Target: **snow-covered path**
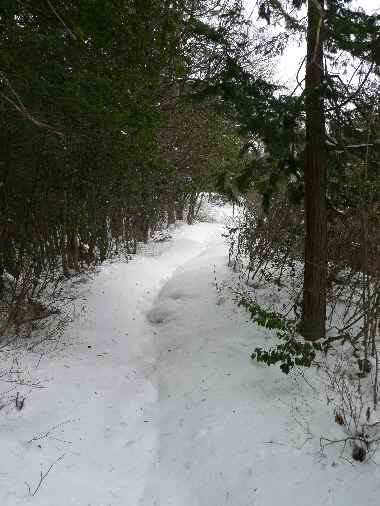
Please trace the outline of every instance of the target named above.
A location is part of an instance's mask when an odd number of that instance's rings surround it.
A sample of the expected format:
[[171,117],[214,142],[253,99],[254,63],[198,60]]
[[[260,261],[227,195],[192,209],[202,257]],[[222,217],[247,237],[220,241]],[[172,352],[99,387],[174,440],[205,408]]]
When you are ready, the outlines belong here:
[[[229,292],[216,289],[232,276],[226,266],[226,246],[222,237],[223,225],[219,223],[199,223],[191,227],[183,226],[173,232],[173,242],[159,255],[141,255],[128,264],[116,263],[106,265],[86,288],[84,311],[67,330],[66,341],[69,345],[57,354],[41,359],[24,357],[30,368],[30,381],[45,387],[33,390],[21,411],[2,410],[0,445],[4,458],[0,459],[0,505],[79,506],[270,506],[280,503],[287,506],[305,506],[375,504],[380,492],[376,466],[353,467],[348,464],[321,458],[318,451],[319,438],[327,415],[304,385],[299,385],[275,369],[253,364],[248,357],[254,346],[263,342],[263,332],[249,323],[245,313],[234,305]],[[54,464],[33,498],[28,492],[28,483],[32,493],[38,485],[41,470],[45,472]],[[363,486],[366,490],[366,499],[363,504]]]
[[[82,313],[67,330],[65,340],[69,345],[56,356],[50,355],[41,361],[39,356],[24,356],[22,367],[28,369],[29,382],[43,387],[30,391],[26,388],[19,388],[21,394],[29,393],[22,412],[10,410],[3,416],[0,442],[7,459],[0,462],[0,504],[6,506],[21,504],[27,499],[42,505],[137,505],[148,486],[149,470],[156,461],[159,435],[156,418],[158,395],[157,364],[157,329],[149,320],[150,310],[160,290],[178,267],[201,254],[221,240],[222,224],[199,223],[191,227],[181,227],[173,232],[173,242],[159,255],[141,255],[129,263],[114,263],[103,266],[98,276],[87,286]],[[39,482],[40,471],[45,472],[62,454],[64,458],[56,463],[34,498],[29,497],[28,486],[34,491]],[[6,384],[1,391],[5,393],[10,387]]]

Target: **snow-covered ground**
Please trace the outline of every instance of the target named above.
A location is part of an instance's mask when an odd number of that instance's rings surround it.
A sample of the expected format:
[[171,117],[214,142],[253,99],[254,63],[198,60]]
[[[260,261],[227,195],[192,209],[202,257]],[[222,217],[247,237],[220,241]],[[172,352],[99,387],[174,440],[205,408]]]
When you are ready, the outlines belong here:
[[213,212],[213,221],[172,229],[169,243],[153,244],[129,263],[107,263],[96,276],[81,288],[77,314],[65,332],[60,347],[50,354],[20,353],[13,361],[15,384],[1,382],[0,400],[26,396],[24,407],[19,411],[9,402],[0,412],[0,506],[15,506],[29,504],[44,506],[270,506],[278,504],[285,506],[351,506],[377,504],[380,496],[380,482],[375,461],[354,465],[340,458],[335,446],[322,457],[319,442],[320,435],[339,436],[340,430],[322,396],[297,375],[284,376],[278,369],[252,363],[250,354],[255,346],[265,345],[265,332],[248,321],[246,313],[234,305],[230,291],[222,288],[234,282],[234,275],[226,266],[227,248],[222,237],[224,220],[232,210],[226,207]]

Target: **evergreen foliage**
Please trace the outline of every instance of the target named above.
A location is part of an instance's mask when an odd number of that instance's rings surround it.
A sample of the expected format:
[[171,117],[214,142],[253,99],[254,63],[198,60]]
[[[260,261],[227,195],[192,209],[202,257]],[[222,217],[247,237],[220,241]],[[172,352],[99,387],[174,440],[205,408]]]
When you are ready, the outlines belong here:
[[213,190],[213,175],[237,163],[240,143],[231,124],[209,104],[183,102],[176,85],[191,71],[193,63],[188,57],[185,68],[180,36],[186,18],[193,29],[192,40],[201,40],[203,36],[196,27],[206,25],[194,16],[185,18],[183,3],[126,0],[94,1],[37,0],[32,2],[1,2],[0,102],[1,118],[0,147],[0,293],[5,289],[4,276],[12,276],[17,288],[17,298],[31,298],[46,277],[66,276],[121,251],[133,254],[139,241],[145,241],[155,228],[182,216],[188,201],[199,192]]
[[[259,195],[263,212],[256,232],[267,234],[273,206],[284,201],[291,217],[288,236],[269,237],[274,253],[302,261],[303,238],[298,224],[304,221],[306,120],[307,95],[303,90],[298,96],[273,83],[267,70],[267,59],[275,57],[294,33],[304,37],[306,26],[300,12],[306,1],[260,0],[258,13],[268,23],[285,20],[284,32],[275,40],[256,30],[254,40],[240,0],[159,2],[155,0],[64,1],[60,0],[36,0],[32,2],[3,1],[1,8],[0,103],[0,292],[4,293],[7,274],[21,284],[28,278],[28,288],[21,298],[32,297],[44,278],[70,274],[122,251],[130,254],[157,227],[183,217],[185,209],[190,223],[194,217],[196,199],[200,192],[219,190],[236,202],[242,196]],[[378,90],[379,16],[352,10],[348,0],[330,0],[320,13],[324,26],[323,44],[325,53],[322,85],[317,89],[324,104],[328,174],[326,189],[329,241],[328,260],[335,265],[352,266],[355,254],[365,251],[367,260],[358,262],[355,268],[378,273],[379,246],[367,231],[378,224],[378,166],[379,160],[378,113],[374,103]],[[364,214],[366,210],[366,233],[355,246],[350,239],[352,228],[345,226],[345,216],[360,229]],[[336,62],[348,70],[354,64],[354,79],[346,79],[333,71]],[[292,242],[298,245],[289,256],[289,246]],[[337,238],[343,243],[338,249]]]

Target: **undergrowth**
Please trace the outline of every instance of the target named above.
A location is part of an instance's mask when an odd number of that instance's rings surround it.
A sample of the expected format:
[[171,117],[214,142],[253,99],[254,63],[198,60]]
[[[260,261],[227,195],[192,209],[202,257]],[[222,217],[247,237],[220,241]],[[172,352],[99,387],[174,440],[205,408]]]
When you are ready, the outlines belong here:
[[310,367],[315,359],[316,352],[322,350],[321,343],[299,341],[297,329],[299,323],[295,320],[288,319],[276,311],[269,311],[256,302],[252,300],[246,295],[237,294],[236,301],[239,307],[244,307],[249,314],[252,321],[264,328],[275,331],[280,342],[275,346],[266,350],[257,346],[251,356],[252,360],[269,365],[280,364],[280,368],[283,373],[287,374],[296,366]]

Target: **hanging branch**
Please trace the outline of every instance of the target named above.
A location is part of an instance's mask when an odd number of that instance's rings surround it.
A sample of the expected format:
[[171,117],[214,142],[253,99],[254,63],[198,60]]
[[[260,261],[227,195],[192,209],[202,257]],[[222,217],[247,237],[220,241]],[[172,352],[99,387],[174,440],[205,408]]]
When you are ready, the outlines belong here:
[[63,19],[55,8],[50,1],[51,0],[47,0],[47,2],[49,6],[55,15],[65,28],[73,39],[76,40],[78,40],[77,36],[75,34],[67,25]]
[[0,82],[4,82],[7,86],[13,95],[14,99],[11,98],[4,93],[5,92],[0,91],[0,96],[14,108],[18,112],[23,116],[30,121],[39,128],[45,129],[51,133],[60,137],[64,137],[64,133],[60,130],[54,127],[43,121],[36,119],[28,110],[22,102],[20,97],[15,90],[3,72],[0,72]]

